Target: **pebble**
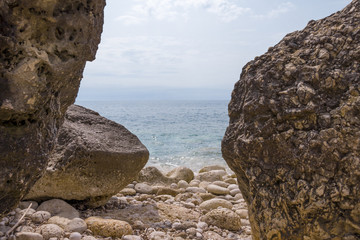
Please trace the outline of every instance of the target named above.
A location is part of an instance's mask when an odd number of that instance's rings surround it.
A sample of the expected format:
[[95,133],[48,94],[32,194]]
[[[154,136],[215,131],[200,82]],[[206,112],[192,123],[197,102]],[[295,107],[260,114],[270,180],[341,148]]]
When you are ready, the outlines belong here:
[[192,180],[189,184],[190,187],[198,187],[200,183],[200,181],[198,180]]
[[237,182],[235,178],[227,178],[229,179],[225,179],[224,182],[231,184],[237,184]]
[[211,182],[203,181],[201,183],[200,181],[199,187],[204,189],[208,188],[207,187],[210,183]]
[[213,184],[224,188],[228,188],[230,184],[227,183],[223,181],[216,181],[211,184]]
[[38,233],[28,232],[21,232],[16,234],[16,240],[42,240],[44,239],[42,235]]
[[105,237],[112,237],[116,238],[116,237],[120,238],[125,235],[131,235],[133,232],[132,228],[128,222],[112,219],[105,219],[98,217],[90,217],[85,220],[85,223],[86,221],[88,227],[95,235],[99,235]]
[[222,181],[224,175],[225,177],[226,173],[224,170],[213,170],[211,171],[200,173],[196,176],[196,179],[202,181],[214,182],[215,181]]
[[166,176],[167,177],[171,179],[174,179],[178,181],[180,180],[184,180],[188,182],[192,180],[194,178],[194,174],[192,170],[186,167],[180,167],[182,166],[178,167],[177,167],[167,173]]
[[133,235],[125,235],[127,236],[123,236],[122,239],[123,240],[141,240],[143,239],[139,236]]
[[132,226],[134,229],[138,229],[142,230],[146,228],[143,222],[139,220],[137,220],[137,222],[136,220]]
[[241,194],[241,191],[238,189],[234,189],[230,191],[230,195],[232,196],[236,196],[236,194]]
[[208,226],[209,225],[205,222],[203,222],[199,221],[197,224],[197,228],[204,229],[206,229]]
[[39,206],[37,210],[40,211],[46,211],[50,212],[52,216],[57,216],[66,218],[71,219],[80,217],[79,216],[79,212],[73,207],[69,204],[62,200],[58,199],[53,199],[44,202]]
[[38,203],[34,201],[21,201],[19,204],[19,208],[22,209],[27,209],[31,203],[31,208],[35,210],[38,208]]
[[238,209],[240,210],[236,210],[236,212],[240,217],[240,218],[244,219],[248,218],[248,210],[246,209]]
[[153,192],[153,187],[152,187],[149,185],[145,183],[137,183],[134,188],[135,188],[136,192],[142,194],[152,194]]
[[189,185],[189,183],[184,180],[180,180],[177,185],[179,189],[180,188],[184,188],[184,189],[188,187]]
[[31,220],[36,223],[42,223],[50,219],[51,218],[51,214],[47,211],[38,211],[34,213],[31,216]]
[[57,238],[61,238],[64,234],[64,232],[62,228],[55,224],[47,224],[40,226],[37,230],[37,232],[41,234],[44,238],[46,240],[47,240],[54,237]]
[[207,212],[212,211],[210,210],[216,209],[219,207],[227,208],[228,209],[232,209],[233,207],[232,203],[229,202],[229,201],[222,199],[217,198],[213,199],[205,201],[199,205],[200,210],[201,210],[206,213]]
[[179,192],[175,189],[167,187],[161,187],[157,190],[156,194],[159,195],[165,195],[176,196]]
[[191,228],[195,228],[197,227],[196,223],[190,221],[186,221],[184,222],[176,222],[172,224],[172,228],[176,230],[185,230]]
[[83,240],[96,240],[98,239],[92,236],[86,236],[81,239]]
[[222,237],[217,233],[213,231],[208,231],[204,233],[203,234],[204,239],[219,240],[224,240],[224,238]]
[[79,218],[75,218],[68,222],[64,229],[65,231],[70,232],[77,232],[82,233],[87,229],[87,225],[85,221],[83,219]]
[[[5,239],[44,240],[60,239],[67,240],[94,240],[98,239],[109,240],[114,238],[128,240],[152,239],[159,240],[175,240],[196,239],[200,240],[211,239],[242,239],[251,238],[251,231],[246,204],[233,176],[226,174],[224,168],[211,168],[199,174],[194,180],[189,181],[182,179],[170,181],[166,183],[153,182],[151,186],[148,182],[133,182],[115,196],[113,196],[105,206],[95,209],[88,209],[82,210],[81,215],[86,221],[78,217],[60,215],[67,211],[80,215],[78,211],[64,201],[56,199],[60,204],[52,204],[51,210],[38,208],[37,212],[31,209],[24,220],[15,231],[17,235]],[[16,223],[15,219],[19,217],[29,205],[29,201],[21,203],[18,208],[6,217],[0,220],[0,240],[5,240],[4,234],[10,227]],[[49,225],[55,225],[59,233],[50,235]],[[85,222],[95,218],[97,223],[89,225]],[[113,218],[128,219],[131,225],[126,222],[113,219]],[[123,217],[116,214],[124,209]],[[121,227],[113,222],[122,222]],[[33,202],[34,207],[38,204]],[[222,190],[221,194],[218,189]],[[237,223],[238,227],[234,227]]]
[[194,203],[190,202],[183,202],[183,206],[187,208],[195,208],[196,207]]
[[215,170],[221,170],[225,171],[225,167],[218,165],[212,165],[210,166],[206,166],[200,169],[199,172],[200,173],[207,172]]
[[201,221],[203,221],[210,225],[213,225],[218,227],[221,228],[234,231],[237,231],[241,229],[241,218],[236,213],[231,210],[224,208],[218,208],[220,209],[216,209],[212,210],[205,215],[201,217]]
[[191,238],[191,236],[195,236],[197,232],[196,229],[197,228],[192,227],[187,229],[186,228],[186,232]]
[[56,216],[51,217],[48,221],[48,223],[55,224],[59,226],[64,229],[71,220],[67,218]]
[[217,185],[211,184],[210,183],[207,187],[207,191],[214,194],[219,195],[225,195],[230,193],[229,189],[227,188],[222,187]]
[[16,230],[16,232],[35,232],[34,228],[30,226],[26,226],[27,225],[23,226],[19,226]]
[[175,183],[171,183],[170,188],[175,189],[179,188],[177,187],[179,186]]
[[69,237],[69,240],[81,240],[82,236],[79,232],[72,232]]
[[149,239],[152,240],[170,240],[171,238],[167,236],[167,234],[163,232],[159,231],[155,231],[153,232],[149,235]]
[[135,190],[132,188],[126,188],[122,189],[119,193],[124,195],[125,196],[132,196],[136,195],[136,190]]
[[25,213],[25,217],[32,217],[30,216],[36,212],[37,211],[31,208],[30,209],[26,210],[28,209],[22,209],[24,210],[19,209],[21,210],[15,214],[15,219],[20,219]]
[[202,188],[196,187],[188,187],[187,189],[186,187],[186,192],[197,193],[206,193],[206,190]]

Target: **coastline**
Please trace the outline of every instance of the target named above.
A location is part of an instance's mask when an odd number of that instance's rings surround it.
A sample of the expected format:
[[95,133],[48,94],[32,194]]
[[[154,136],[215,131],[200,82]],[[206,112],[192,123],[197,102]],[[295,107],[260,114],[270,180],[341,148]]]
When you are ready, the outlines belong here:
[[[88,209],[80,204],[73,204],[75,212],[79,213],[78,217],[71,220],[58,216],[63,211],[69,211],[64,209],[54,213],[48,214],[41,210],[46,201],[37,208],[32,210],[26,214],[19,227],[8,237],[3,235],[15,224],[24,213],[30,202],[21,202],[18,208],[0,221],[0,240],[11,239],[28,239],[23,237],[30,235],[39,237],[34,239],[56,239],[71,240],[82,239],[86,240],[103,239],[122,239],[126,240],[155,239],[173,239],[177,240],[188,239],[236,239],[251,240],[251,230],[247,212],[247,206],[238,188],[235,175],[223,166],[216,165],[204,167],[192,175],[192,171],[185,167],[178,167],[167,173],[162,173],[154,167],[147,167],[142,170],[137,179],[111,198],[104,206],[94,209]],[[78,219],[77,226],[84,225],[80,228],[69,228],[74,219]],[[55,229],[53,233],[48,229],[50,224]],[[48,216],[38,219],[39,213]],[[40,203],[32,202],[34,207]],[[154,175],[149,177],[150,171]]]

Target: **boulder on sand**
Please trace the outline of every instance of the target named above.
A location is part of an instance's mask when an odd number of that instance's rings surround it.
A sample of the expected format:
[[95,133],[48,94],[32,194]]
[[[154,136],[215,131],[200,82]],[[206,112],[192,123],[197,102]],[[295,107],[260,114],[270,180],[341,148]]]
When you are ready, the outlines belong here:
[[105,0],[53,0],[49,1],[37,0],[25,1],[27,0],[7,1],[1,0],[0,5],[0,167],[0,217],[12,210],[40,176],[47,165],[49,152],[53,149],[56,139],[58,130],[62,123],[67,107],[73,103],[77,94],[82,74],[86,61],[94,60],[102,29]]
[[92,207],[96,207],[106,203],[109,198],[117,193],[133,180],[146,163],[149,156],[149,152],[136,136],[130,132],[123,126],[100,116],[98,113],[77,105],[71,105],[67,111],[65,121],[60,131],[58,141],[50,160],[49,166],[44,174],[31,189],[25,199],[40,200],[55,198],[80,201]]
[[232,170],[236,173],[240,189],[249,207],[249,215],[254,239],[359,239],[360,233],[360,73],[360,1],[354,0],[345,9],[319,21],[310,21],[305,29],[289,34],[279,43],[263,55],[248,63],[243,69],[239,82],[236,83],[229,106],[230,123],[222,143],[223,156]]

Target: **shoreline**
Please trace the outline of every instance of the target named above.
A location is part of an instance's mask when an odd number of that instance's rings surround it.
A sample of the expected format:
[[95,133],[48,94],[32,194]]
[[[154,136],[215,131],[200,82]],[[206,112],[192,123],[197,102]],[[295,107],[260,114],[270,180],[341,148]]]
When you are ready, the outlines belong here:
[[[0,240],[11,239],[30,239],[24,237],[32,234],[34,240],[41,239],[86,240],[105,239],[144,240],[173,239],[177,240],[188,239],[236,239],[251,240],[251,230],[247,212],[247,206],[236,184],[236,178],[234,174],[228,172],[223,166],[208,166],[203,168],[198,172],[193,174],[193,180],[189,180],[190,169],[183,167],[179,167],[172,171],[164,174],[159,171],[153,176],[147,176],[147,182],[139,180],[142,174],[148,174],[147,169],[154,171],[154,167],[144,167],[138,178],[111,198],[104,206],[91,210],[80,204],[73,204],[75,216],[78,212],[77,222],[78,226],[84,225],[80,228],[68,228],[74,221],[59,216],[62,211],[68,211],[66,206],[55,214],[51,208],[58,208],[56,204],[43,213],[43,205],[54,200],[45,201],[37,208],[32,210],[26,214],[24,219],[10,237],[6,238],[4,233],[17,222],[28,206],[30,202],[21,202],[18,208],[0,221]],[[58,230],[50,234],[49,225]],[[34,209],[38,203],[32,201]],[[187,178],[180,181],[178,177]],[[163,177],[156,175],[162,173]],[[41,214],[45,215],[38,219]]]

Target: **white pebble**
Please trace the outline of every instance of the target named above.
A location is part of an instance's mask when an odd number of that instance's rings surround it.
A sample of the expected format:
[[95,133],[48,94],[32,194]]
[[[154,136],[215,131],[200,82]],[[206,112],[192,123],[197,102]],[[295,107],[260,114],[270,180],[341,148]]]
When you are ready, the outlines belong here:
[[69,240],[81,240],[82,235],[78,232],[74,232],[70,234]]

